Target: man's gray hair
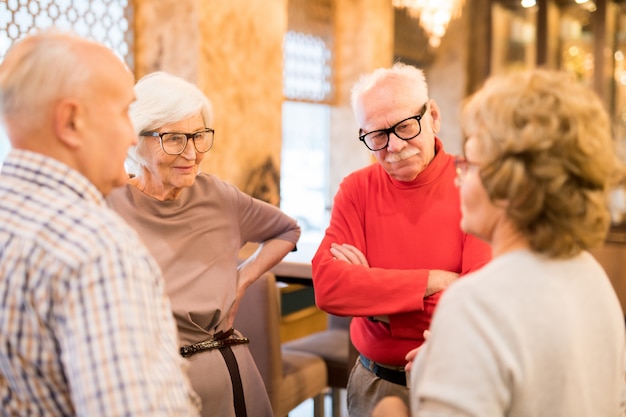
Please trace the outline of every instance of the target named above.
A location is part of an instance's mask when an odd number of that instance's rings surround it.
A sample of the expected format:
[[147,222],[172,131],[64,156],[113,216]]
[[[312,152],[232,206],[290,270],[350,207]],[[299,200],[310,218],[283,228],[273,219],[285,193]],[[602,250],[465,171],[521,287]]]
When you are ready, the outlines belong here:
[[398,62],[389,68],[381,68],[377,69],[371,73],[361,76],[351,90],[351,102],[353,110],[356,112],[358,101],[362,95],[364,93],[382,81],[397,79],[401,80],[407,84],[407,88],[413,89],[412,94],[417,97],[421,97],[428,98],[428,88],[423,71],[411,65]]

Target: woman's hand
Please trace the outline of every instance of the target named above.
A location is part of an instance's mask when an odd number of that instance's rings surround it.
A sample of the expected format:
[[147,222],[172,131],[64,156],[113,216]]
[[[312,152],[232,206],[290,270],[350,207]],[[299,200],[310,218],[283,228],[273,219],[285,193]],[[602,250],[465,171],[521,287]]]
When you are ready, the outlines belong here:
[[403,400],[396,396],[388,396],[380,400],[374,408],[371,417],[410,417],[410,412]]
[[[421,346],[412,350],[408,352],[405,358],[407,361],[407,365],[405,366],[405,370],[408,374],[412,368],[413,364],[413,362],[419,351],[424,345],[423,343]],[[424,344],[428,338],[430,333],[429,330],[425,330],[423,334],[425,340]]]
[[232,305],[228,313],[226,324],[227,328],[233,328],[236,315],[240,302],[241,298],[242,297],[238,295]]

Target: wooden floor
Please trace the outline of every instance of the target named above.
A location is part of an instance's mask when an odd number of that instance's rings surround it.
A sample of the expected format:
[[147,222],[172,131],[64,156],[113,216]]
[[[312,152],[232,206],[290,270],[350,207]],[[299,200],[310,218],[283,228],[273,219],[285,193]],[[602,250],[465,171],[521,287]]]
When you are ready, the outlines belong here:
[[[302,403],[297,407],[289,413],[288,417],[313,417],[313,399],[308,399]],[[342,389],[341,394],[342,407],[341,412],[341,417],[348,417],[348,414],[346,404],[346,391]],[[324,417],[331,417],[332,413],[332,406],[329,394],[325,399]]]

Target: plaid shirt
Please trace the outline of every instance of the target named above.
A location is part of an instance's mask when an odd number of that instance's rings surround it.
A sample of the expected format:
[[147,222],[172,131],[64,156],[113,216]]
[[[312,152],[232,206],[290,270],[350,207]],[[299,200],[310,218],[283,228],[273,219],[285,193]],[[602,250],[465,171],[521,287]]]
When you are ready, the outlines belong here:
[[159,269],[136,235],[107,205],[99,191],[83,176],[57,161],[32,152],[13,150],[5,161],[0,174],[0,416],[197,416],[197,398],[184,374],[184,360],[178,354],[175,325]]

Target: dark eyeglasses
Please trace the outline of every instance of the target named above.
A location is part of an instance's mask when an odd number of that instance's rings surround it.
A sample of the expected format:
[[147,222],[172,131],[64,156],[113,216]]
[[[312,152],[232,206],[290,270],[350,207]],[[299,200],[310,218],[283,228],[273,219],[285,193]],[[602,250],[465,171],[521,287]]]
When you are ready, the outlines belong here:
[[385,149],[388,145],[391,133],[394,133],[400,140],[410,140],[418,136],[421,132],[421,125],[420,121],[427,110],[427,103],[425,103],[419,114],[402,120],[394,125],[386,129],[376,130],[368,133],[362,134],[362,130],[359,131],[359,140],[362,141],[369,150],[374,151]]
[[143,131],[138,135],[146,137],[158,137],[159,139],[162,150],[167,154],[172,155],[178,155],[184,152],[187,146],[189,140],[193,140],[195,150],[200,153],[206,153],[211,149],[214,139],[214,130],[210,128],[206,128],[203,130],[192,133],[166,132]]

